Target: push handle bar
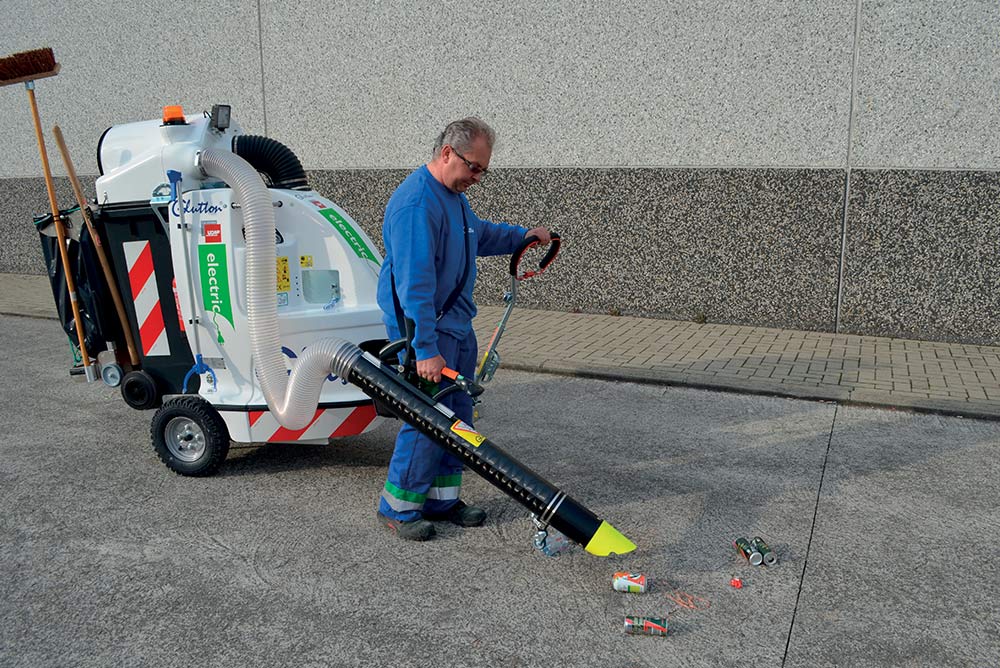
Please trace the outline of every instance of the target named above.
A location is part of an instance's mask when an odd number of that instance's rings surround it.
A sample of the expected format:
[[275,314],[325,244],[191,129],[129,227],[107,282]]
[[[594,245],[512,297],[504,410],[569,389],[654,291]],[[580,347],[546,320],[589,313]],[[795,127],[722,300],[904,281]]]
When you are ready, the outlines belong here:
[[539,263],[538,270],[529,271],[519,274],[519,265],[525,252],[530,248],[538,244],[539,240],[537,236],[531,235],[524,238],[521,244],[511,257],[509,272],[516,280],[523,280],[543,273],[556,257],[561,247],[561,236],[557,233],[553,232],[551,235],[551,242],[549,250]]

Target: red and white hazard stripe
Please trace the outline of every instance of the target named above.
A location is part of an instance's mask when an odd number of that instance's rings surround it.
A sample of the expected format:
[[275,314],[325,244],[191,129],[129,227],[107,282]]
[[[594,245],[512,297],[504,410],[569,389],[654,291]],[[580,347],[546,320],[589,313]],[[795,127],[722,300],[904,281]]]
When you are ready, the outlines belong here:
[[170,355],[170,349],[158,292],[155,272],[153,266],[150,242],[146,241],[129,241],[123,243],[131,290],[139,331],[139,335],[144,357]]
[[282,427],[270,411],[250,411],[249,416],[251,442],[289,442],[344,437],[363,433],[374,421],[376,417],[375,408],[371,403],[363,406],[339,408],[318,409],[310,422],[305,428],[293,430]]

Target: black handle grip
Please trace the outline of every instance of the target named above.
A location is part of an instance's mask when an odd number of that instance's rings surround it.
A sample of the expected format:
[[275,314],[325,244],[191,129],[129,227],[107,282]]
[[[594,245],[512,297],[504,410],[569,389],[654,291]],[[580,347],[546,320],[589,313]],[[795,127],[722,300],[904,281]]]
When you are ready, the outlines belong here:
[[[538,271],[527,272],[523,278],[527,278],[542,273],[554,261],[561,247],[561,238],[558,233],[552,232],[550,247],[548,251],[539,263],[539,267]],[[524,238],[517,250],[512,254],[510,262],[509,271],[510,275],[517,277],[518,273],[518,267],[525,252],[530,248],[539,243],[539,238],[533,234]]]

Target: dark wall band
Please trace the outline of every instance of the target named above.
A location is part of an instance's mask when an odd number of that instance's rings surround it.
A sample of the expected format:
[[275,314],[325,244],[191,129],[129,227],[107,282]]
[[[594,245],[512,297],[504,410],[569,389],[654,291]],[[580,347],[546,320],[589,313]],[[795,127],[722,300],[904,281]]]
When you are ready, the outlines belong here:
[[[828,169],[500,169],[468,194],[478,214],[529,226],[543,223],[563,234],[564,246],[559,259],[541,281],[525,281],[518,295],[518,304],[526,308],[607,313],[829,332],[841,333],[1000,345],[1000,247],[1000,176],[996,171],[852,170],[845,231],[846,170]],[[7,242],[0,246],[0,272],[42,274],[45,268],[30,218],[45,209],[47,200],[42,178],[0,179],[0,220]],[[308,171],[310,185],[345,208],[380,245],[382,212],[389,195],[410,170]],[[482,258],[476,297],[481,304],[500,304],[509,279],[502,259]],[[64,179],[56,179],[61,203],[72,202],[72,193]],[[93,193],[93,177],[83,177],[85,192]]]

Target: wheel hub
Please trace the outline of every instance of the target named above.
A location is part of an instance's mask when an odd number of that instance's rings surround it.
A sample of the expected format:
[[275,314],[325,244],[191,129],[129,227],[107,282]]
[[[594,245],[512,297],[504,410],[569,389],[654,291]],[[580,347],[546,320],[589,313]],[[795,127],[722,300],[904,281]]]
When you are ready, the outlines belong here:
[[164,431],[166,445],[172,455],[178,459],[187,462],[197,461],[205,452],[206,442],[204,432],[196,422],[187,417],[176,417],[169,421]]

